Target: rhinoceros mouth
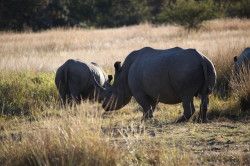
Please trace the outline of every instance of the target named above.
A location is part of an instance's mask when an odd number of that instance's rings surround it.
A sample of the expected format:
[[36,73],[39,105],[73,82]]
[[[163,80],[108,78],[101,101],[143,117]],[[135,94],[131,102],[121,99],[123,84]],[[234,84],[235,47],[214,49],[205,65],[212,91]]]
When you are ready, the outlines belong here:
[[102,107],[103,107],[105,111],[111,111],[116,109],[117,103],[117,97],[114,95],[110,95],[110,97],[107,97],[104,101],[102,105]]

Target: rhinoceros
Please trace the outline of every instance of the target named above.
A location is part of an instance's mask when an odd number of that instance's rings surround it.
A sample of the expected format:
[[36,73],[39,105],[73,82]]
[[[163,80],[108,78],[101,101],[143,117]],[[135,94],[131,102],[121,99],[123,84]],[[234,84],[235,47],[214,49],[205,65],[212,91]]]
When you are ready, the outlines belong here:
[[245,69],[248,69],[249,71],[250,67],[250,47],[246,48],[245,48],[243,52],[237,57],[236,55],[234,58],[234,65],[236,74],[239,74],[239,72]]
[[113,85],[107,88],[104,88],[97,86],[100,90],[101,98],[103,99],[102,106],[106,111],[118,110],[130,102],[132,95],[143,109],[143,120],[148,119],[153,117],[153,113],[157,104],[158,103],[173,104],[182,103],[184,111],[183,115],[176,122],[181,122],[188,121],[195,111],[193,100],[194,96],[199,96],[201,100],[199,118],[200,122],[206,122],[207,118],[206,114],[209,101],[208,95],[211,94],[216,82],[216,72],[213,64],[209,59],[194,49],[184,49],[177,47],[164,50],[159,50],[148,47],[146,47],[139,50],[131,52],[126,58],[122,66],[117,62],[114,64],[115,68],[115,75]]
[[55,79],[55,83],[58,90],[63,103],[65,105],[67,101],[71,103],[73,99],[76,103],[79,103],[81,99],[99,100],[99,99],[95,92],[97,92],[95,86],[95,81],[100,85],[106,88],[109,86],[112,79],[112,75],[108,75],[108,77],[106,74],[97,63],[92,62],[88,64],[88,63],[81,62],[76,60],[68,59],[63,65],[59,67],[56,73]]

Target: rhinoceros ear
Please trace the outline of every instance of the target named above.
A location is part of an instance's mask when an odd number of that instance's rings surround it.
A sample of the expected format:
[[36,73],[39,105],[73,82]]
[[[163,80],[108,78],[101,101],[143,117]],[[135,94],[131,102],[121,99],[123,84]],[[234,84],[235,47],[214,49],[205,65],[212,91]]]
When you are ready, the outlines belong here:
[[121,67],[121,63],[122,62],[118,61],[114,63],[115,70],[118,71],[119,71]]
[[112,75],[108,75],[108,81],[110,84],[113,78],[113,76]]
[[238,59],[236,55],[234,58],[234,62],[237,62],[237,58]]

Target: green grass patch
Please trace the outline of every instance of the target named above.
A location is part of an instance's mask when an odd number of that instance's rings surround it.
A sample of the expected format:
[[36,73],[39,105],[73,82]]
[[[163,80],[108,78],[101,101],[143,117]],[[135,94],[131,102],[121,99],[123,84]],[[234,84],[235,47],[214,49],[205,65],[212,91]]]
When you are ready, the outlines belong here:
[[25,115],[31,113],[31,110],[43,110],[44,108],[55,104],[57,100],[57,91],[54,82],[54,73],[30,72],[0,72],[0,98],[1,114],[8,115]]

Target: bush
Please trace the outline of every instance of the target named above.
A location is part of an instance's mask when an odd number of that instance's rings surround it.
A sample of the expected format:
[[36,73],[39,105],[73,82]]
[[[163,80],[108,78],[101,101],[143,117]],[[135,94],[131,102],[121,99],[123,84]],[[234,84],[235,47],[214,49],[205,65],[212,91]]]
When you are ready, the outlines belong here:
[[216,17],[217,16],[214,3],[210,0],[203,1],[187,0],[177,0],[177,2],[173,5],[169,7],[170,6],[165,6],[159,16],[158,19],[160,22],[164,22],[175,23],[183,26],[188,29],[195,28],[199,28],[202,22]]
[[250,18],[250,0],[241,0],[236,2],[235,2],[228,6],[226,11],[226,15],[230,17],[235,17]]
[[114,27],[126,25],[130,25],[137,24],[144,21],[148,18],[149,14],[149,10],[147,7],[146,1],[144,0],[128,0],[126,1],[96,1],[95,5],[94,6],[94,19],[92,23],[94,25],[98,27]]
[[206,0],[128,0],[124,1],[120,0],[115,1],[109,0],[31,0],[12,0],[8,1],[0,1],[0,30],[12,30],[16,31],[31,30],[35,31],[57,27],[68,27],[72,26],[91,27],[91,26],[98,27],[113,27],[136,24],[147,21],[155,23],[170,22],[176,23],[184,26],[188,28],[198,28],[201,22],[216,17],[222,17],[226,16],[233,17],[250,17],[250,0],[230,0],[226,1]]
[[238,99],[241,107],[241,110],[246,112],[250,113],[250,79],[250,75],[249,71],[244,69],[242,72],[236,75],[234,75],[230,82],[230,86],[231,86],[233,92],[233,96],[237,99]]
[[224,55],[219,54],[218,56],[214,58],[214,63],[216,67],[217,77],[215,88],[215,93],[222,99],[226,99],[230,97],[231,93],[231,89],[229,83],[230,85],[230,78],[232,75],[232,63],[230,63],[231,58],[224,59],[222,58],[226,56]]
[[1,114],[13,115],[20,115],[29,114],[31,110],[37,110],[37,109],[41,110],[45,107],[49,106],[56,102],[56,98],[57,94],[56,88],[54,84],[54,77],[52,73],[41,73],[25,72],[27,73],[22,72],[18,73],[10,72],[2,72],[0,75],[0,98]]

